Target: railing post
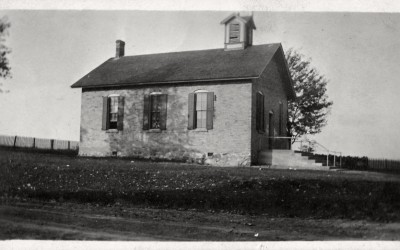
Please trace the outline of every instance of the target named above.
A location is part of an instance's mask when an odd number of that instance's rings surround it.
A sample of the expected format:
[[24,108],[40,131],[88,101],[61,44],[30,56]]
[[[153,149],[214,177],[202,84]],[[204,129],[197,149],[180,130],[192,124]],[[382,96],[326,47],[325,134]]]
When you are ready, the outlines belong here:
[[51,150],[55,149],[54,148],[54,139],[51,139],[50,143],[51,141]]
[[327,151],[327,165],[329,168],[329,151]]
[[16,146],[17,135],[16,137],[15,135],[13,147],[15,148]]
[[68,150],[70,150],[70,141],[68,141]]
[[33,139],[33,148],[35,148],[35,136]]
[[340,153],[340,167],[342,167],[342,153]]

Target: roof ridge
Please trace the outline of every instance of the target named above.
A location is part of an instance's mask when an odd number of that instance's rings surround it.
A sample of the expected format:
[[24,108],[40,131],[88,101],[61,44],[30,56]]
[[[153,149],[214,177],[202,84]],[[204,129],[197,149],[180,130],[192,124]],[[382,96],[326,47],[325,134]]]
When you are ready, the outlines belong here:
[[[178,51],[162,52],[158,53],[146,54],[130,55],[126,55],[126,56],[119,58],[115,58],[118,59],[130,57],[142,56],[161,55],[170,54],[183,53],[196,52],[205,51],[220,50],[224,50],[224,48],[216,48],[212,49],[206,49],[194,50]],[[231,50],[226,52],[232,52],[232,51],[236,52],[240,51],[244,51],[249,48],[252,47],[257,47],[269,45],[280,45],[280,43],[270,43],[266,44],[261,44],[249,46],[248,48],[241,50]],[[109,60],[114,58],[116,57],[112,57],[107,60]]]

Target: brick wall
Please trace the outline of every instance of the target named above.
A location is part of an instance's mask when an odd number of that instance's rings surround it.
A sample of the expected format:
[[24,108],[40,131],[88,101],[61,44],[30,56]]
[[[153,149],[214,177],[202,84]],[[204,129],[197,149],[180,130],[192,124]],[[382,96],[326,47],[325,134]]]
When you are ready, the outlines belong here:
[[[82,95],[80,155],[101,156],[111,155],[113,151],[117,151],[119,156],[130,156],[144,158],[155,158],[175,160],[191,160],[202,161],[207,164],[223,166],[234,166],[243,165],[248,166],[250,162],[251,144],[251,109],[252,83],[214,83],[216,84],[192,85],[174,85],[112,90],[83,90]],[[216,96],[214,107],[213,129],[206,132],[201,132],[187,129],[188,123],[188,94],[198,90],[212,91]],[[143,131],[142,127],[143,121],[143,115],[144,95],[153,92],[161,92],[168,95],[167,114],[167,129],[160,132]],[[113,133],[101,130],[102,124],[102,97],[112,94],[118,94],[125,97],[123,131],[113,132]],[[212,157],[207,155],[213,153]]]
[[[255,164],[257,161],[259,150],[268,149],[268,137],[273,135],[269,135],[269,114],[271,110],[274,114],[274,136],[279,136],[279,102],[283,103],[283,112],[282,123],[284,134],[280,136],[286,136],[287,108],[287,97],[279,71],[279,67],[276,58],[279,54],[276,54],[260,77],[254,81],[252,92],[252,118],[251,141],[251,162]],[[256,130],[256,92],[261,91],[264,95],[264,108],[265,130],[265,134]],[[282,140],[277,141],[282,143]]]

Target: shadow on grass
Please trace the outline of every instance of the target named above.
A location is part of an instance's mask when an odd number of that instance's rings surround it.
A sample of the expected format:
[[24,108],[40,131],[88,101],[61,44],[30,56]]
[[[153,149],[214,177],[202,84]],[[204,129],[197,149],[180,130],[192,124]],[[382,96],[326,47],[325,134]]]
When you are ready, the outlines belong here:
[[38,154],[45,154],[62,155],[73,156],[77,156],[78,154],[79,149],[70,149],[72,150],[64,149],[48,149],[32,148],[20,147],[16,147],[0,146],[0,151],[22,152],[27,153]]
[[323,181],[314,180],[305,182],[297,181],[272,181],[265,185],[261,185],[251,180],[213,188],[206,190],[201,189],[171,190],[153,190],[135,192],[131,191],[123,192],[91,190],[80,190],[75,192],[47,191],[36,190],[22,193],[15,190],[11,193],[20,196],[45,200],[66,200],[86,203],[113,204],[119,200],[127,204],[169,209],[190,209],[220,211],[243,214],[267,214],[271,216],[310,218],[326,218],[361,219],[384,221],[400,221],[400,196],[399,185],[391,182],[380,183],[363,181],[357,182],[342,182],[338,190],[338,185]]

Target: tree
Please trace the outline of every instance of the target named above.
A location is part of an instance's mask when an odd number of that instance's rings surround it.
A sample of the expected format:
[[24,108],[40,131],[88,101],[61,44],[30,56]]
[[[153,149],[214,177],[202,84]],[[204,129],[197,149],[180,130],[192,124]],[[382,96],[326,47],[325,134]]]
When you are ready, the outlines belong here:
[[296,94],[296,100],[290,101],[288,104],[289,119],[288,124],[288,128],[293,144],[297,138],[303,135],[320,133],[322,128],[327,124],[327,116],[333,103],[334,102],[329,101],[326,92],[326,86],[329,81],[313,67],[311,65],[311,59],[306,57],[292,48],[286,52],[286,58],[293,83],[294,90]]
[[[1,18],[0,21],[0,78],[6,79],[11,77],[11,69],[9,65],[9,61],[7,57],[7,55],[12,51],[3,43],[5,42],[5,38],[8,34],[8,30],[11,24],[8,22],[7,18]],[[2,84],[0,82],[0,93],[3,93],[3,90],[1,88]]]

